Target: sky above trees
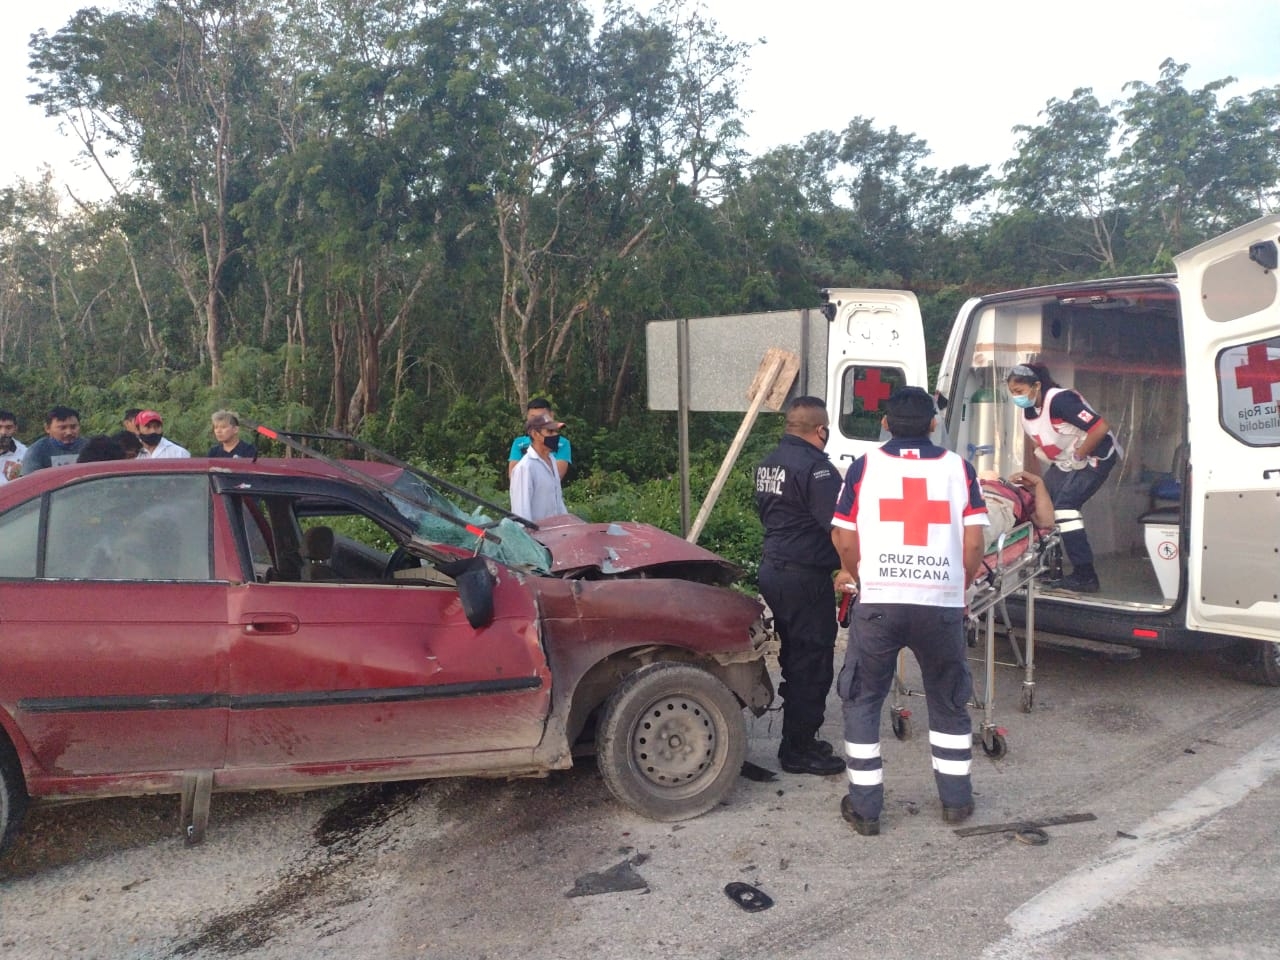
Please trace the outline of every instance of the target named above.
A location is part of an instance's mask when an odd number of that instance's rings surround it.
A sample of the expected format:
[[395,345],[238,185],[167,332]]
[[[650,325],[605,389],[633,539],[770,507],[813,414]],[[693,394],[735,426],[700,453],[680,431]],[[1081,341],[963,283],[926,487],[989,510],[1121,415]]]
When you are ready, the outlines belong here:
[[[706,10],[728,38],[754,44],[739,93],[746,117],[744,147],[754,156],[823,129],[841,129],[856,115],[925,140],[937,166],[1000,164],[1014,155],[1014,125],[1034,125],[1050,98],[1068,99],[1077,87],[1090,87],[1103,103],[1122,97],[1128,81],[1154,82],[1166,57],[1190,65],[1187,84],[1199,85],[1231,75],[1240,81],[1226,95],[1280,84],[1280,60],[1273,51],[1280,36],[1280,5],[1270,0],[1246,0],[1216,5],[1190,0],[1168,0],[1159,4],[1080,0],[1069,9],[1004,0],[974,6],[949,3],[840,3],[829,0],[791,0],[782,16],[774,5],[708,0]],[[12,4],[0,42],[0,112],[9,142],[22,145],[0,156],[0,184],[37,176],[41,163],[54,166],[57,181],[70,181],[80,195],[101,196],[106,192],[98,173],[73,165],[78,145],[25,99],[30,93],[27,40],[36,29],[58,30],[87,0],[46,0],[39,4]],[[120,0],[97,3],[104,11],[122,8]],[[588,5],[601,18],[605,0],[592,0]]]

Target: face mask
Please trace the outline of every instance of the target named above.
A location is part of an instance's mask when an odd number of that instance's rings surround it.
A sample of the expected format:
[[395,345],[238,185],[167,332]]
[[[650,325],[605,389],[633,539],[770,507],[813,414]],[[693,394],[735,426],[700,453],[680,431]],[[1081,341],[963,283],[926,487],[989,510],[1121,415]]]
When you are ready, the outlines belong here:
[[1025,409],[1033,407],[1033,401],[1030,395],[1025,395],[1011,394],[1011,400],[1017,407]]
[[557,435],[544,437],[544,444],[549,451],[554,452],[558,450],[561,438]]
[[158,445],[162,438],[162,433],[155,433],[153,434],[140,434],[139,438],[142,443],[150,447],[154,447]]
[[822,446],[825,447],[829,441],[830,436],[830,432],[829,428],[824,427],[820,429],[820,436],[822,440]]

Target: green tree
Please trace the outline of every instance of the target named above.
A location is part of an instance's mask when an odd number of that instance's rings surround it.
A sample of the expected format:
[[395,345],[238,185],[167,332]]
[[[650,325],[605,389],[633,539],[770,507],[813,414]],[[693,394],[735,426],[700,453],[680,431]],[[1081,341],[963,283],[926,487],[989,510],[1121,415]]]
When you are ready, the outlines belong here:
[[1016,208],[1058,220],[1066,228],[1061,255],[1071,257],[1081,248],[1106,271],[1113,272],[1117,265],[1116,249],[1117,227],[1121,213],[1116,193],[1113,142],[1118,122],[1087,88],[1076,88],[1069,100],[1050,99],[1039,115],[1045,119],[1039,126],[1018,125],[1013,130],[1021,135],[1016,145],[1017,155],[1004,164],[1000,190]]
[[1169,60],[1162,62],[1158,81],[1153,84],[1134,81],[1124,87],[1130,94],[1119,113],[1125,125],[1117,176],[1120,194],[1131,215],[1130,235],[1143,255],[1144,266],[1168,267],[1173,255],[1227,228],[1262,214],[1275,202],[1277,181],[1280,177],[1276,145],[1280,130],[1276,90],[1260,91],[1250,98],[1234,100],[1220,108],[1217,95],[1235,79],[1230,77],[1210,82],[1197,90],[1187,90],[1182,83],[1190,66]]
[[29,98],[51,116],[64,118],[81,133],[87,154],[96,158],[99,144],[131,154],[140,186],[164,198],[172,267],[203,332],[202,345],[213,385],[218,384],[233,267],[243,239],[230,211],[236,201],[249,193],[257,167],[275,148],[271,130],[260,121],[273,111],[262,109],[261,94],[272,89],[262,68],[268,59],[275,22],[268,0],[157,0],[107,15],[95,8],[82,9],[52,37],[42,31],[31,40],[31,64],[39,92]]

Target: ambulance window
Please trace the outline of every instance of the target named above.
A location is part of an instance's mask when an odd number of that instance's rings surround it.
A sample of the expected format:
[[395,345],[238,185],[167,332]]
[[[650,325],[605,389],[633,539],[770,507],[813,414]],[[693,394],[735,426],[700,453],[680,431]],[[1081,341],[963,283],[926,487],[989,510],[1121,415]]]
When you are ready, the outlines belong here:
[[1202,304],[1207,317],[1214,322],[1228,322],[1257,313],[1273,305],[1277,297],[1277,279],[1274,272],[1260,269],[1258,263],[1252,261],[1247,251],[1238,251],[1205,268],[1202,283]]
[[1222,351],[1217,358],[1217,373],[1221,423],[1226,431],[1248,446],[1259,447],[1280,445],[1280,336],[1267,340],[1235,345]]
[[838,426],[842,435],[852,439],[878,441],[881,435],[881,421],[884,415],[884,402],[893,391],[906,384],[905,374],[900,367],[850,365],[842,372]]

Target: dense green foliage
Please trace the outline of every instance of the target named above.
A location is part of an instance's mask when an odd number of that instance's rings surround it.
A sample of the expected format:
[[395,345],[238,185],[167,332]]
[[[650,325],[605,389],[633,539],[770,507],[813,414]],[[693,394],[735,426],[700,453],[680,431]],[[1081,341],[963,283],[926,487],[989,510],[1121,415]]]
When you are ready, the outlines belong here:
[[[1275,208],[1280,192],[1280,88],[1219,102],[1229,78],[1187,90],[1185,65],[1166,60],[1154,82],[1134,80],[1121,103],[1101,104],[1088,88],[1049,102],[1002,169],[932,167],[924,140],[855,115],[757,158],[744,155],[737,88],[752,47],[727,38],[696,4],[669,0],[644,13],[611,1],[597,24],[580,0],[138,0],[119,13],[82,9],[61,30],[31,40],[32,100],[81,138],[89,162],[119,153],[133,165],[104,202],[69,205],[46,179],[0,190],[0,406],[16,410],[29,437],[52,402],[79,406],[91,431],[112,429],[127,405],[162,409],[168,434],[200,453],[209,442],[207,413],[224,406],[279,427],[346,429],[502,499],[507,449],[529,396],[552,396],[575,446],[568,502],[588,518],[638,517],[676,530],[679,512],[674,418],[644,409],[644,324],[652,319],[814,306],[822,286],[889,286],[918,292],[935,358],[958,305],[977,292],[1088,276],[1168,269],[1173,253]],[[760,545],[745,470],[780,427],[766,417],[702,540],[750,568]],[[694,416],[695,496],[707,488],[737,423]]]

